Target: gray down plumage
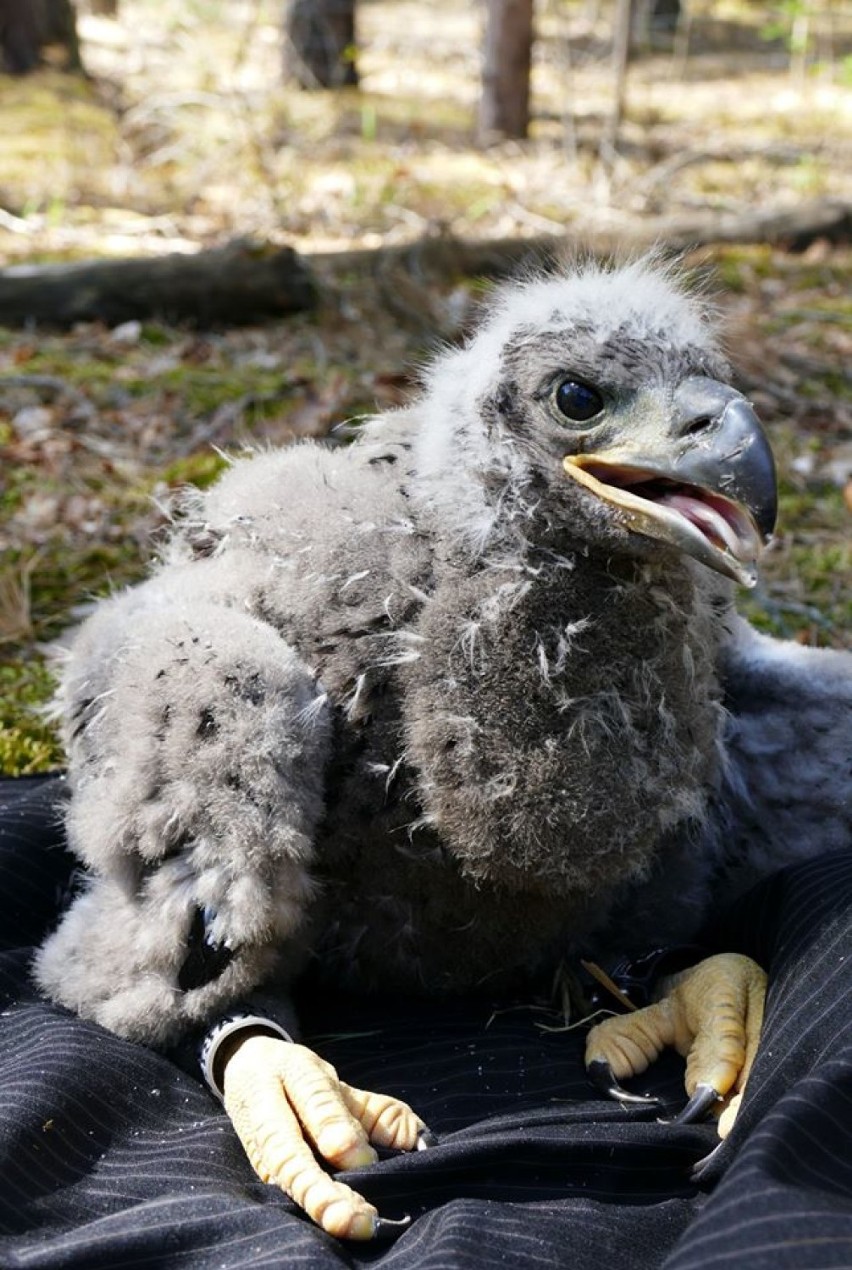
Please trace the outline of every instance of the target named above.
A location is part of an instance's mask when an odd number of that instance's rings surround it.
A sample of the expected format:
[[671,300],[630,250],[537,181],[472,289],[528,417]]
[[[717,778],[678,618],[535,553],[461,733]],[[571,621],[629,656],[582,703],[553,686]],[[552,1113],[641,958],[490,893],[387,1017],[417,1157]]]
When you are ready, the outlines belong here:
[[[165,558],[145,584],[102,602],[74,639],[63,673],[60,700],[69,757],[68,835],[89,880],[39,954],[35,973],[45,993],[124,1036],[167,1044],[263,984],[286,988],[308,958],[326,974],[355,985],[436,992],[506,985],[581,949],[600,955],[690,936],[710,909],[785,861],[849,844],[852,656],[768,640],[734,615],[732,582],[672,545],[645,535],[563,471],[563,455],[583,451],[583,429],[554,413],[551,387],[567,373],[598,388],[608,405],[602,426],[627,434],[655,411],[671,411],[684,383],[724,382],[729,375],[708,314],[665,271],[642,262],[620,269],[585,268],[504,288],[473,338],[435,360],[412,407],[374,420],[350,448],[305,443],[240,459],[179,520]],[[202,939],[202,974],[187,969]]]

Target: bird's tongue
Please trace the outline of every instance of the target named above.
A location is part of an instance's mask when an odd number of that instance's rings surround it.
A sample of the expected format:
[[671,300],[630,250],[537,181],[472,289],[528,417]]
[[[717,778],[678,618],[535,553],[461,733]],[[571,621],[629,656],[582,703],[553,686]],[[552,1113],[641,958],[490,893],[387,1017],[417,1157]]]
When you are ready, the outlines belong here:
[[[563,461],[566,471],[595,493],[622,508],[638,531],[670,542],[744,585],[754,585],[754,565],[761,552],[762,538],[752,516],[746,507],[717,491],[677,480],[676,476],[654,472],[651,468],[591,456],[576,458],[569,456]],[[713,550],[709,556],[696,548],[696,543],[678,533],[677,522],[691,526],[690,534],[696,533]],[[648,504],[665,510],[666,517],[648,519]]]
[[681,491],[668,491],[654,500],[678,512],[693,524],[720,547],[728,550],[736,559],[743,559],[748,553],[746,545],[736,529],[719,509],[708,502]]
[[591,464],[587,470],[602,482],[625,490],[678,513],[692,524],[718,549],[726,551],[738,561],[753,561],[759,553],[760,543],[755,529],[748,516],[733,502],[706,489],[693,488],[685,484],[668,484],[655,478],[646,470],[617,466],[598,466]]

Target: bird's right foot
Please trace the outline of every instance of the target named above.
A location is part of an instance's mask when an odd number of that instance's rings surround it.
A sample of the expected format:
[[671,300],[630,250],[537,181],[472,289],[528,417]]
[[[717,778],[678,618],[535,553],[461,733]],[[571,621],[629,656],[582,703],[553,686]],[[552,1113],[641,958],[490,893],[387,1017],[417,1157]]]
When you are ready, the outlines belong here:
[[628,1093],[619,1081],[641,1073],[670,1045],[687,1059],[685,1083],[689,1100],[675,1121],[686,1124],[704,1118],[712,1111],[719,1112],[718,1129],[721,1138],[728,1134],[739,1109],[742,1093],[758,1045],[766,990],[766,974],[752,959],[736,954],[723,954],[707,959],[663,982],[660,999],[646,1008],[605,1020],[590,1031],[586,1046],[586,1069],[596,1086],[615,1100],[653,1104],[654,1098]]
[[377,1160],[376,1146],[401,1150],[419,1149],[435,1144],[435,1138],[407,1104],[395,1098],[354,1088],[340,1080],[334,1068],[308,1048],[271,1036],[248,1032],[236,1037],[224,1056],[223,1083],[225,1108],[255,1171],[263,1181],[279,1186],[325,1231],[340,1238],[366,1240],[393,1235],[409,1223],[409,1217],[397,1222],[380,1218],[375,1207],[349,1187],[331,1177],[318,1162],[317,1155],[335,1170],[360,1168]]

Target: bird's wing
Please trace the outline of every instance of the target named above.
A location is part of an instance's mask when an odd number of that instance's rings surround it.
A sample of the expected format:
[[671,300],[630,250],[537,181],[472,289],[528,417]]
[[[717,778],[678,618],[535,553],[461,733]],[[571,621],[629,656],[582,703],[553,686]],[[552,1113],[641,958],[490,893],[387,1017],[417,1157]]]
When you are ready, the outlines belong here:
[[49,996],[124,1036],[163,1045],[245,996],[283,960],[296,959],[312,894],[310,871],[313,831],[323,809],[323,779],[329,741],[329,719],[324,695],[310,670],[274,629],[248,614],[240,604],[221,602],[229,587],[219,574],[229,566],[215,560],[164,570],[139,588],[103,603],[82,628],[70,651],[62,686],[71,791],[67,825],[70,845],[88,868],[86,884],[36,958],[36,977]]
[[793,861],[852,845],[852,653],[804,647],[794,642],[775,640],[759,633],[738,617],[723,656],[722,675],[729,718],[726,735],[726,770],[721,806],[723,838],[733,885],[740,891],[756,878]]

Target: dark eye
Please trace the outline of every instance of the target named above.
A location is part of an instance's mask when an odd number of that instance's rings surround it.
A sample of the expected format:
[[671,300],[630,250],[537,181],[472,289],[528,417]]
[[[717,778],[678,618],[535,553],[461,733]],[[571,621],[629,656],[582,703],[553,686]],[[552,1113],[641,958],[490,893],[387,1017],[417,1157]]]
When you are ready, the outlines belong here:
[[593,387],[572,379],[565,379],[556,386],[554,399],[557,409],[565,416],[573,421],[584,422],[593,418],[603,410],[604,402],[600,393]]

